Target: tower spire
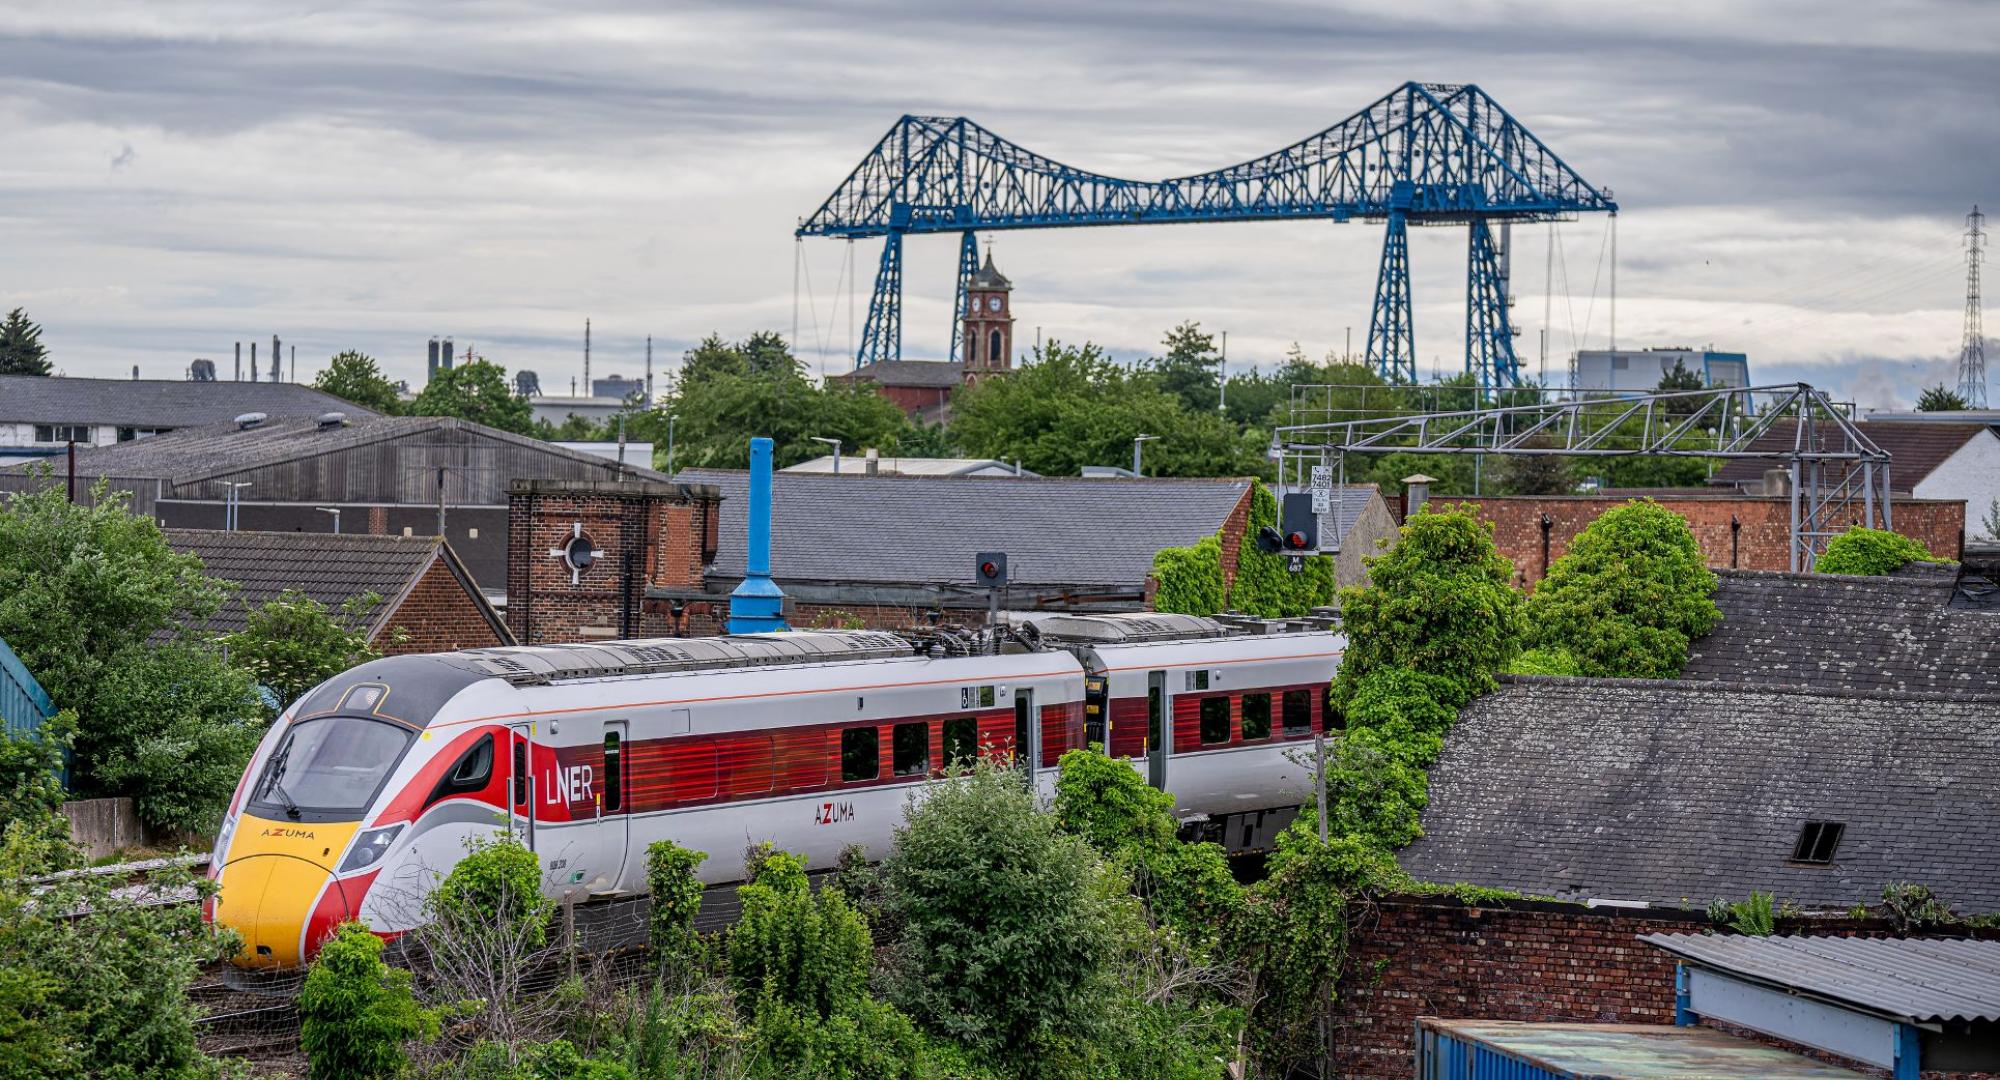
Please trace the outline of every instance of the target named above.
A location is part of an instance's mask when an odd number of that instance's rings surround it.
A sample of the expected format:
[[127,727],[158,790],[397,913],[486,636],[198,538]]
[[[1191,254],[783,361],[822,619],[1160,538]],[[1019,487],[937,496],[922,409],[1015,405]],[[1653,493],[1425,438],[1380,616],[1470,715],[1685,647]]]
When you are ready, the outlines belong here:
[[1967,218],[1965,241],[1967,256],[1967,280],[1964,325],[1959,368],[1959,393],[1969,408],[1984,409],[1987,405],[1986,380],[1981,289],[1981,270],[1986,233],[1983,228],[1984,215],[1975,204]]

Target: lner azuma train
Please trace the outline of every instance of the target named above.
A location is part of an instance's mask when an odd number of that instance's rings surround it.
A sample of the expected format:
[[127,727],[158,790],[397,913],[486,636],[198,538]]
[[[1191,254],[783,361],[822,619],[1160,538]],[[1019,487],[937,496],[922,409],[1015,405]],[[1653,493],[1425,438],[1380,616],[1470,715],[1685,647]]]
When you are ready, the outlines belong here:
[[1196,616],[1054,615],[1027,626],[994,655],[921,644],[888,632],[805,632],[486,649],[386,658],[356,667],[309,692],[272,725],[238,785],[217,840],[210,872],[220,885],[206,915],[241,934],[240,967],[282,969],[303,966],[339,922],[354,918],[391,937],[420,924],[423,896],[477,839],[511,834],[539,855],[548,894],[575,903],[644,892],[646,845],[663,838],[708,853],[700,874],[711,885],[740,879],[746,847],[765,840],[827,869],[850,844],[882,857],[913,790],[979,754],[1005,754],[1048,796],[1061,754],[1097,742],[1174,796],[1177,813],[1235,849],[1261,847],[1307,792],[1310,773],[1287,756],[1326,724],[1326,694],[1345,640],[1329,631],[1245,633]]

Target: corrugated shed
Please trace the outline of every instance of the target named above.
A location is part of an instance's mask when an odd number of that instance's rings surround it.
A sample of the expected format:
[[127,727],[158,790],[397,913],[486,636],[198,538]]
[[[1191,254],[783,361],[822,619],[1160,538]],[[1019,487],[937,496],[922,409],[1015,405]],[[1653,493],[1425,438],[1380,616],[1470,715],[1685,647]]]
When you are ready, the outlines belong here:
[[1450,1019],[1420,1019],[1418,1076],[1427,1080],[1453,1080],[1470,1075],[1485,1080],[1717,1080],[1733,1078],[1764,1080],[1863,1080],[1866,1075],[1705,1028],[1626,1024],[1541,1023]]
[[46,692],[4,640],[0,638],[0,720],[4,720],[5,730],[10,736],[35,730],[56,711],[52,701]]
[[176,428],[225,422],[245,413],[261,412],[273,417],[308,417],[339,410],[352,417],[373,417],[376,412],[304,385],[266,382],[96,379],[68,377],[0,376],[0,422],[85,424]]
[[1838,1002],[1903,1022],[2000,1021],[2000,941],[1791,936],[1782,937],[1652,934],[1640,938],[1692,963],[1724,973]]

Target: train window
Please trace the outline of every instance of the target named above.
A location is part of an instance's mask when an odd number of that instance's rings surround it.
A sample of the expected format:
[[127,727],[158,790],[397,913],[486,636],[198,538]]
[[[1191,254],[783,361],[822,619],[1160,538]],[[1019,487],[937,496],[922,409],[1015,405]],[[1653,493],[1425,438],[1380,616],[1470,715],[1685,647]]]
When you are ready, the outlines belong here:
[[1163,687],[1158,679],[1154,679],[1149,682],[1147,702],[1147,722],[1146,751],[1150,753],[1161,748],[1164,744],[1161,730],[1163,709]]
[[605,734],[604,749],[603,810],[607,812],[617,812],[622,807],[622,745],[620,732],[610,731]]
[[732,795],[750,795],[769,791],[774,787],[773,740],[767,735],[740,737],[722,751],[730,771],[730,791]]
[[942,727],[944,760],[947,768],[969,768],[975,763],[977,752],[977,721],[975,717],[967,716],[944,720]]
[[426,801],[426,805],[452,795],[479,791],[484,788],[491,776],[495,741],[490,733],[483,736],[464,752],[454,764],[439,780]]
[[879,737],[874,727],[846,729],[841,734],[841,765],[843,782],[855,782],[875,779],[879,774]]
[[929,771],[929,724],[922,722],[894,725],[892,739],[892,764],[894,776],[920,776]]
[[1202,745],[1230,742],[1230,699],[1226,696],[1218,695],[1200,699],[1199,714],[1199,734]]
[[1286,690],[1282,696],[1282,714],[1283,732],[1286,737],[1302,736],[1311,733],[1311,691],[1304,689]]
[[1243,695],[1241,706],[1241,739],[1248,741],[1269,738],[1271,731],[1271,712],[1272,702],[1270,693],[1251,693]]
[[528,801],[529,770],[528,757],[528,745],[525,738],[516,733],[513,743],[513,804],[518,805],[525,805]]
[[1330,733],[1336,731],[1344,731],[1346,726],[1344,714],[1335,706],[1334,699],[1329,689],[1322,691],[1322,731]]

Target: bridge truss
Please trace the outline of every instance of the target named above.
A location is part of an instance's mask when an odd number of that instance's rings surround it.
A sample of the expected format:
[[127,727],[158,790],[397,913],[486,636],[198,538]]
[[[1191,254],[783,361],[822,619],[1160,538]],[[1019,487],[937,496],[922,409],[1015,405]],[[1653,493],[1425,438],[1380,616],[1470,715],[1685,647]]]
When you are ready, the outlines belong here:
[[[1518,384],[1519,370],[1508,309],[1506,231],[1512,223],[1566,220],[1582,212],[1617,212],[1608,192],[1592,186],[1478,87],[1410,82],[1334,126],[1275,152],[1225,169],[1161,181],[1135,181],[1083,171],[1029,151],[964,118],[904,116],[796,232],[801,237],[885,238],[856,364],[901,359],[902,251],[906,235],[961,233],[955,320],[963,316],[968,267],[977,268],[976,231],[1291,219],[1368,220],[1387,224],[1366,353],[1370,364],[1391,381],[1416,382],[1416,353],[1411,312],[1407,229],[1413,225],[1468,226],[1466,366],[1484,390]],[[951,359],[959,359],[959,326],[954,322]]]
[[1874,444],[1851,418],[1851,411],[1805,383],[1742,388],[1720,388],[1629,397],[1594,397],[1507,407],[1383,416],[1276,428],[1270,450],[1282,488],[1303,490],[1314,465],[1332,468],[1337,482],[1345,484],[1347,455],[1393,452],[1598,458],[1650,456],[1767,460],[1786,470],[1790,507],[1790,569],[1808,570],[1829,539],[1852,523],[1885,530],[1891,527],[1890,455]]

